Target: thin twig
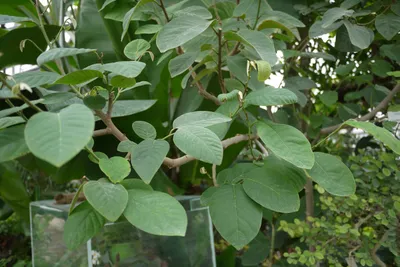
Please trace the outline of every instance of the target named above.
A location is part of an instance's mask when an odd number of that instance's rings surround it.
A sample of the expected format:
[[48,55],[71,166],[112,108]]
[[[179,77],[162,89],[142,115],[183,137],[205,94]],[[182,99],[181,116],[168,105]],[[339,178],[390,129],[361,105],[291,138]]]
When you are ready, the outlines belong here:
[[160,4],[159,5],[161,8],[168,23],[170,20],[170,19],[166,10],[163,0],[160,0]]
[[212,167],[212,178],[214,186],[217,187],[219,186],[217,182],[217,177],[216,179],[217,175],[216,168],[216,164],[213,164]]
[[110,119],[112,115],[113,106],[114,102],[114,96],[115,98],[114,92],[110,92],[109,94],[108,105],[107,115]]
[[222,71],[222,34],[222,30],[223,29],[219,28],[217,33],[218,39],[218,78],[220,86],[221,92],[223,93],[227,93],[227,91],[225,87]]
[[93,137],[97,137],[101,136],[108,135],[112,134],[112,132],[110,128],[106,128],[102,129],[96,130],[93,132]]

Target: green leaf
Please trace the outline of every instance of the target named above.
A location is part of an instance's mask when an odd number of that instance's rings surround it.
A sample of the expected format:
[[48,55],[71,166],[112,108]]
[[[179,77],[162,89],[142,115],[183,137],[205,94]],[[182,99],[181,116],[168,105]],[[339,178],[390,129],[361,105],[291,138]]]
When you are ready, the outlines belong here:
[[326,28],[332,25],[333,23],[342,18],[345,16],[350,16],[355,12],[352,10],[348,10],[343,8],[337,7],[329,9],[324,13],[322,20],[322,28]]
[[31,117],[26,126],[25,133],[25,137],[26,143],[30,150],[35,156],[48,162],[57,167],[61,166],[76,155],[88,144],[92,137],[94,126],[94,119],[92,111],[83,105],[77,104],[73,104],[57,113],[42,112]]
[[265,15],[264,14],[263,19],[257,27],[259,31],[264,29],[275,28],[281,29],[286,31],[290,36],[295,36],[299,41],[301,38],[296,27],[305,27],[305,25],[299,20],[284,12],[278,11],[274,11],[270,10],[272,11],[267,11]]
[[199,53],[197,52],[188,52],[171,59],[168,66],[171,77],[175,77],[187,70],[195,61]]
[[163,27],[157,36],[156,42],[157,46],[162,53],[166,52],[166,51],[177,47],[182,45],[187,42],[199,35],[207,29],[213,21],[208,21],[200,17],[196,16],[189,15],[185,15],[173,19]]
[[388,76],[388,73],[393,69],[392,64],[385,60],[379,59],[377,59],[372,65],[371,69],[372,73],[380,77],[384,78]]
[[[10,108],[6,109],[0,110],[0,118],[2,118],[15,113],[23,110],[29,107],[27,104],[23,104],[23,105]],[[31,101],[31,103],[36,104],[43,102],[43,99],[37,99],[39,100],[35,100]]]
[[277,156],[287,161],[300,168],[311,169],[314,164],[314,154],[312,153],[311,146],[306,137],[298,130],[292,126],[281,124],[277,124],[270,122],[258,122],[256,126],[258,134],[266,146]]
[[44,63],[65,57],[78,55],[79,54],[94,52],[97,50],[95,49],[74,48],[54,48],[41,53],[37,59],[37,64],[39,65],[43,65]]
[[136,79],[134,78],[128,78],[124,76],[118,75],[116,75],[111,78],[110,83],[113,87],[124,88],[129,88],[135,86],[136,82]]
[[343,65],[339,65],[335,70],[338,75],[342,76],[346,76],[350,73],[352,72],[355,67],[355,63],[353,62],[348,63],[350,64]]
[[341,3],[340,7],[346,9],[348,9],[356,5],[362,1],[360,0],[345,0],[345,1]]
[[246,14],[251,8],[254,2],[254,0],[250,0],[246,1],[243,1],[239,3],[240,4],[236,6],[233,13],[233,17],[241,17],[242,15],[246,15]]
[[335,91],[324,91],[322,95],[319,95],[319,97],[322,103],[329,107],[335,104],[338,100],[338,93]]
[[396,15],[400,16],[400,3],[395,3],[391,5],[391,9]]
[[175,12],[174,13],[175,16],[197,16],[203,19],[212,19],[213,17],[211,13],[204,7],[200,6],[189,6],[189,7],[182,9],[179,10]]
[[194,112],[186,113],[180,116],[174,120],[173,124],[173,128],[187,127],[191,126],[206,127],[213,125],[231,121],[231,118],[216,112],[204,111],[196,111]]
[[139,0],[136,5],[136,6],[129,10],[125,15],[123,19],[123,25],[122,23],[123,29],[122,35],[121,37],[121,41],[123,40],[129,28],[130,22],[134,15],[140,11],[140,7],[152,2],[155,2],[155,0]]
[[277,59],[275,50],[274,45],[272,39],[268,37],[262,32],[244,29],[236,33],[234,32],[227,32],[224,36],[226,40],[232,40],[242,42],[242,43],[255,49],[261,59],[268,62],[272,66],[276,64]]
[[120,117],[132,115],[146,110],[153,106],[156,102],[158,100],[118,100],[114,105],[112,112],[112,116],[113,118],[118,117]]
[[44,101],[42,103],[46,105],[49,105],[63,103],[68,100],[73,98],[77,96],[76,95],[75,93],[67,92],[53,92],[55,93],[50,93],[44,96],[43,97]]
[[136,189],[143,190],[148,190],[153,191],[153,188],[149,185],[143,182],[142,180],[138,179],[126,179],[121,182],[121,186],[122,184],[126,190]]
[[269,254],[270,250],[270,240],[260,231],[256,237],[250,242],[248,250],[245,251],[241,257],[242,263],[245,266],[257,266],[267,258]]
[[197,159],[208,163],[220,165],[222,163],[223,153],[223,149],[222,144],[218,136],[209,129],[197,126],[189,126],[185,127],[180,127],[175,133],[173,139],[175,144],[180,150],[188,155],[195,157]]
[[102,72],[106,71],[110,72],[114,74],[121,75],[130,78],[134,78],[138,76],[142,71],[145,68],[146,64],[142,62],[134,61],[120,61],[122,62],[117,62],[105,64],[103,65],[99,64],[95,64],[88,67],[85,69],[93,70],[97,70]]
[[349,37],[351,42],[353,45],[362,49],[368,48],[369,46],[372,42],[374,38],[374,34],[372,30],[366,27],[353,24],[347,21],[344,21],[344,24],[348,32]]
[[4,162],[12,160],[29,153],[29,150],[26,144],[24,137],[24,133],[25,125],[20,125],[0,130],[0,162]]
[[223,238],[227,240],[234,247],[239,250],[249,243],[257,234],[261,226],[262,216],[262,212],[261,207],[249,198],[246,194],[241,184],[235,185],[225,185],[218,187],[212,195],[211,199],[208,203],[212,220],[216,228]]
[[269,63],[265,61],[258,61],[260,60],[254,62],[257,64],[258,77],[257,77],[259,81],[263,82],[268,79],[271,73],[271,67]]
[[106,0],[102,6],[99,10],[100,11],[101,11],[105,8],[112,3],[116,2],[116,0]]
[[390,132],[383,128],[376,126],[372,123],[368,122],[357,121],[349,120],[351,121],[346,121],[345,123],[350,126],[361,129],[372,135],[378,140],[385,144],[388,147],[394,151],[395,153],[400,154],[400,140],[396,139],[391,132]]
[[400,78],[400,71],[394,71],[392,72],[388,72],[387,75],[392,76],[398,78]]
[[47,84],[51,84],[55,81],[61,77],[59,74],[53,72],[41,71],[26,71],[28,72],[24,72],[13,75],[13,80],[15,80],[15,83],[20,83],[22,82],[27,84],[32,88],[40,86]]
[[377,31],[387,40],[391,40],[394,36],[398,34],[400,30],[400,16],[390,13],[386,14],[381,14],[376,17],[375,24]]
[[31,19],[27,17],[12,16],[6,15],[0,15],[0,24],[12,23],[16,23],[26,21],[31,21]]
[[128,201],[128,192],[123,186],[119,184],[115,184],[103,181],[90,181],[84,185],[83,190],[85,196],[88,201],[94,209],[107,219],[113,222],[117,220],[121,215],[125,209],[127,205]]
[[246,178],[243,183],[243,187],[247,195],[259,204],[268,209],[279,212],[286,213],[296,212],[300,206],[300,201],[298,193],[296,189],[287,177],[285,169],[269,164],[269,165],[254,169],[248,173]]
[[233,56],[228,56],[227,59],[227,65],[230,72],[239,80],[243,83],[247,83],[247,75],[246,71],[247,65],[247,59],[244,57],[240,55],[237,55]]
[[76,207],[69,216],[64,226],[64,231],[63,238],[66,245],[68,249],[72,250],[76,249],[96,235],[100,231],[104,225],[106,221],[97,211],[93,209],[89,203],[85,201]]
[[152,84],[146,81],[141,81],[136,83],[134,83],[136,84],[130,87],[126,88],[125,88],[121,90],[121,93],[131,90],[135,89],[136,88],[149,85],[150,87],[151,85]]
[[99,95],[94,95],[96,96],[87,95],[83,100],[84,104],[91,109],[96,110],[100,110],[104,108],[106,104],[106,99]]
[[93,70],[81,70],[69,73],[55,81],[54,84],[58,84],[77,85],[82,84],[88,82],[90,82],[98,78],[102,78],[104,76],[101,72]]
[[308,171],[308,172],[312,179],[328,192],[333,195],[342,196],[347,196],[351,195],[355,193],[356,186],[354,178],[352,173],[349,169],[341,160],[334,156],[324,153],[319,152],[315,152],[315,163],[312,169]]
[[26,121],[22,118],[17,116],[12,116],[14,117],[9,117],[1,118],[0,121],[0,130],[7,128],[14,125],[23,123]]
[[181,204],[173,197],[165,193],[155,191],[135,189],[128,190],[129,198],[128,204],[124,212],[124,215],[130,223],[141,230],[154,235],[173,236],[185,236],[188,221],[186,213]]
[[125,159],[121,157],[116,156],[109,159],[108,158],[104,158],[100,159],[99,164],[99,166],[103,173],[105,173],[110,180],[114,183],[119,183],[130,174],[131,170],[129,162]]
[[339,21],[334,23],[327,27],[322,27],[322,26],[324,22],[321,19],[320,21],[316,21],[313,25],[312,24],[309,30],[309,37],[311,38],[315,38],[325,34],[327,34],[337,30],[339,27],[343,25],[343,21]]
[[164,159],[167,154],[169,150],[169,143],[164,140],[154,140],[146,139],[134,147],[132,151],[131,162],[132,166],[137,173],[140,177],[145,183],[149,184],[153,178],[155,174],[162,164]]
[[120,142],[117,148],[117,151],[125,153],[132,152],[133,149],[136,145],[137,144],[129,140],[125,140]]
[[154,24],[147,24],[138,28],[135,32],[136,35],[145,34],[154,34],[158,32],[162,29],[162,25]]
[[135,39],[126,45],[124,51],[125,56],[132,60],[137,60],[143,56],[146,52],[148,50],[151,48],[150,43],[143,39]]
[[145,139],[155,139],[157,135],[156,129],[149,123],[148,123],[144,121],[135,121],[132,125],[133,130],[140,138]]
[[258,166],[252,163],[238,163],[240,164],[235,164],[232,168],[228,168],[223,170],[219,172],[217,177],[217,181],[219,185],[226,184],[236,184],[245,179],[248,178],[248,173],[250,173],[253,169],[258,168],[260,168]]
[[247,95],[244,101],[245,105],[270,106],[292,104],[297,102],[297,97],[294,93],[289,90],[281,88],[266,87],[266,88],[259,90],[251,92]]

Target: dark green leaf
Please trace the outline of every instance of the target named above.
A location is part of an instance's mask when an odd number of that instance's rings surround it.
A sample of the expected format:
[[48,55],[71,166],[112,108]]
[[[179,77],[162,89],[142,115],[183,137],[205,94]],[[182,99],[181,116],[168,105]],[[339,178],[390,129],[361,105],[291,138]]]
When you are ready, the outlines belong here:
[[173,127],[176,128],[193,126],[206,127],[213,125],[231,121],[231,118],[216,112],[204,111],[194,111],[196,112],[192,112],[184,114],[175,119],[173,123]]
[[136,39],[127,44],[124,50],[124,52],[125,56],[132,60],[137,60],[143,56],[146,52],[146,51],[150,49],[150,43],[143,39]]
[[12,160],[29,153],[29,150],[26,144],[24,136],[25,125],[20,125],[0,130],[0,162],[4,162]]
[[53,83],[58,84],[77,85],[92,81],[98,78],[102,78],[103,76],[101,72],[93,70],[80,70],[73,72],[69,73],[55,81],[56,82]]
[[39,55],[37,59],[37,63],[38,65],[42,65],[47,62],[62,58],[64,57],[73,56],[84,53],[88,53],[96,51],[96,49],[92,49],[74,48],[54,48],[49,50],[48,50]]
[[396,35],[399,33],[400,29],[400,16],[398,16],[394,14],[388,13],[390,14],[382,14],[376,17],[375,24],[377,30],[385,39],[390,40]]
[[149,123],[148,123],[144,121],[135,121],[132,125],[133,130],[140,138],[145,139],[155,139],[157,135],[156,129]]
[[247,95],[244,101],[246,105],[269,106],[281,105],[292,104],[297,102],[297,97],[294,93],[289,90],[281,88],[266,87],[266,88],[259,90],[251,92]]

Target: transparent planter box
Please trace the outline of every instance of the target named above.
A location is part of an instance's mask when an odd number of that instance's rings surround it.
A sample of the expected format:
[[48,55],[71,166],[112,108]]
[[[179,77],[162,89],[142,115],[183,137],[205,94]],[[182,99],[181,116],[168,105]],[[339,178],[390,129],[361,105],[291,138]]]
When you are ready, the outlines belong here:
[[67,249],[63,241],[63,228],[68,215],[69,205],[58,205],[52,200],[32,202],[30,206],[32,249],[32,261],[34,267],[60,266],[64,267],[103,266],[163,267],[209,267],[216,266],[213,237],[212,225],[208,210],[208,208],[201,206],[199,197],[193,196],[176,197],[186,210],[188,218],[188,227],[185,237],[174,237],[158,236],[146,233],[136,228],[126,221],[106,224],[102,231],[78,249],[72,251]]

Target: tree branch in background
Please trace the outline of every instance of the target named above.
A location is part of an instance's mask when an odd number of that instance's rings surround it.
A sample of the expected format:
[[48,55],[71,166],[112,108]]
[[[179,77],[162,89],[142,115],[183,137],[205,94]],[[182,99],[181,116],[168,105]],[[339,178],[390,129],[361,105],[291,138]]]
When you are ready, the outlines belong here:
[[381,267],[385,267],[387,266],[376,254],[376,253],[383,243],[385,242],[389,235],[389,230],[386,230],[386,231],[378,242],[371,251],[371,256],[374,261],[377,265]]
[[[391,92],[370,112],[366,114],[359,118],[356,118],[357,121],[366,121],[371,119],[374,118],[377,113],[382,110],[386,108],[395,95],[399,92],[400,92],[400,84],[397,84]],[[331,126],[324,128],[323,127],[320,131],[321,134],[328,134],[338,129],[342,124],[338,124],[336,125]]]
[[103,129],[95,130],[93,133],[93,137],[97,137],[107,135],[111,135],[112,133],[112,132],[110,128],[107,128]]
[[224,81],[222,73],[222,34],[222,30],[223,29],[219,28],[217,33],[218,39],[218,68],[217,66],[218,72],[218,78],[222,94],[223,93],[227,93],[227,91],[225,87]]

